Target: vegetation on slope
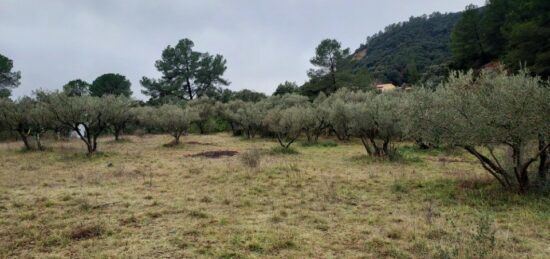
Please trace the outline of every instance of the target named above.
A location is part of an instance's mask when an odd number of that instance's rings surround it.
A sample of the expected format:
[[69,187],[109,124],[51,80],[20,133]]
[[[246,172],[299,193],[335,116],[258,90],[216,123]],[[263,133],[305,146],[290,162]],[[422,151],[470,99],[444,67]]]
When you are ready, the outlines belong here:
[[397,85],[408,84],[414,84],[420,81],[424,82],[429,80],[440,81],[447,73],[448,67],[453,58],[449,47],[451,31],[461,16],[461,13],[452,13],[442,14],[437,12],[432,14],[418,17],[412,17],[407,21],[386,26],[385,30],[367,38],[367,42],[363,44],[355,51],[356,67],[367,67],[372,76],[382,82],[390,82]]
[[534,74],[541,76],[546,79],[550,76],[550,19],[550,2],[545,0],[527,0],[523,1],[511,0],[491,0],[483,9],[472,5],[468,6],[452,33],[453,67],[463,69],[478,69],[489,62],[500,59],[509,69],[516,71],[523,67],[528,69]]

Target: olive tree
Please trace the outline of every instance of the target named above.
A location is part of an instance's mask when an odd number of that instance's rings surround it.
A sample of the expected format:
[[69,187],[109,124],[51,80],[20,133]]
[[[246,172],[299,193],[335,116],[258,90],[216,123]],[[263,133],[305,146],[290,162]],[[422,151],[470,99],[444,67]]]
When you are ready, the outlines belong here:
[[[435,116],[432,110],[438,110],[442,108],[440,103],[435,102],[433,90],[426,87],[418,87],[413,91],[404,96],[403,100],[405,109],[403,110],[405,119],[403,121],[403,129],[407,138],[409,138],[415,141],[421,149],[427,149],[436,146],[442,142],[438,139],[439,133],[438,135],[439,128],[432,125],[428,122],[428,118]],[[431,138],[425,138],[428,134]]]
[[547,158],[550,145],[548,141],[550,133],[549,118],[550,88],[544,87],[539,77],[531,77],[527,72],[523,71],[514,75],[508,75],[503,72],[482,72],[477,78],[472,72],[466,73],[456,73],[449,78],[448,82],[441,85],[431,95],[423,94],[415,95],[421,104],[430,108],[418,114],[423,117],[418,120],[418,126],[427,129],[415,133],[432,142],[438,142],[449,145],[461,147],[478,159],[484,169],[492,175],[505,189],[516,190],[522,193],[527,191],[531,185],[530,177],[535,161],[539,161],[538,175],[540,179],[544,179],[548,174],[548,163]]
[[0,124],[4,129],[16,132],[21,138],[27,150],[33,149],[32,148],[28,141],[30,133],[30,126],[26,116],[20,105],[6,98],[7,99],[0,99]]
[[198,112],[191,108],[183,108],[179,106],[171,104],[166,104],[157,108],[149,107],[140,108],[138,115],[139,121],[143,124],[160,129],[164,132],[169,133],[174,137],[174,144],[177,145],[180,143],[180,137],[185,134],[186,134],[192,122],[198,119]]
[[41,139],[42,136],[46,131],[51,130],[58,128],[58,124],[55,119],[53,114],[44,103],[36,101],[32,103],[32,107],[27,112],[27,117],[30,124],[30,131],[34,139],[36,146],[38,150],[44,150]]
[[[30,150],[35,149],[44,150],[41,140],[42,134],[48,130],[54,128],[54,121],[50,112],[46,109],[45,105],[29,97],[25,97],[15,102],[8,99],[0,99],[0,125],[6,129],[16,132],[24,143],[25,149]],[[31,143],[30,138],[33,138],[36,145],[36,149]]]
[[352,107],[348,105],[352,98],[354,94],[349,90],[344,87],[324,100],[321,105],[321,108],[326,114],[329,124],[328,126],[332,132],[336,135],[339,140],[349,140],[351,136],[351,124]]
[[111,112],[104,99],[99,97],[85,96],[80,97],[76,96],[69,96],[62,94],[54,93],[44,98],[45,105],[55,119],[58,124],[69,129],[76,133],[85,144],[90,155],[97,151],[97,144],[98,137],[109,127],[107,119]]
[[271,130],[269,124],[272,120],[268,116],[271,111],[283,110],[287,108],[298,106],[304,106],[310,103],[306,97],[295,94],[288,94],[281,96],[272,96],[256,103],[248,102],[244,104],[241,108],[237,110],[237,117],[245,135],[249,138],[253,138],[258,131],[265,135],[276,135],[276,132]]
[[246,102],[240,109],[238,109],[236,114],[242,128],[243,132],[247,138],[254,138],[256,134],[262,125],[263,119],[266,111],[262,110],[262,105],[259,103]]
[[280,145],[284,148],[289,148],[292,143],[299,137],[303,129],[304,115],[302,111],[303,108],[299,106],[295,106],[287,108],[281,108],[277,107],[270,110],[266,115],[264,119],[264,124],[267,125],[269,130],[275,134]]
[[220,114],[227,120],[231,128],[233,135],[235,136],[243,134],[248,138],[254,138],[257,132],[262,125],[262,121],[265,114],[263,109],[265,108],[263,103],[246,102],[239,100],[234,100],[227,103],[223,104]]
[[220,115],[229,123],[233,136],[235,136],[239,135],[242,131],[242,127],[241,120],[238,115],[238,111],[243,108],[246,104],[244,101],[240,100],[232,100],[226,103],[220,104]]
[[372,156],[387,156],[392,154],[391,146],[391,142],[402,136],[402,115],[401,95],[397,93],[386,93],[378,94],[370,92],[359,92],[354,94],[360,97],[356,99],[363,101],[350,102],[349,106],[349,111],[351,111],[350,119],[351,131],[353,135],[360,138],[368,154]]
[[199,97],[201,98],[194,99],[188,102],[187,105],[188,106],[197,112],[198,116],[195,117],[193,122],[198,126],[201,135],[206,133],[206,125],[209,119],[214,116],[218,114],[218,104],[215,100],[208,97]]
[[105,121],[106,120],[114,135],[115,141],[119,141],[120,137],[127,125],[135,119],[135,115],[132,111],[132,107],[133,103],[131,99],[122,95],[118,96],[109,95],[109,96],[104,97],[104,101],[106,108],[109,111],[106,115]]
[[324,93],[320,93],[311,105],[304,106],[302,111],[304,115],[303,128],[307,138],[307,141],[311,143],[313,142],[317,142],[319,137],[329,126],[329,112],[322,106],[327,97]]

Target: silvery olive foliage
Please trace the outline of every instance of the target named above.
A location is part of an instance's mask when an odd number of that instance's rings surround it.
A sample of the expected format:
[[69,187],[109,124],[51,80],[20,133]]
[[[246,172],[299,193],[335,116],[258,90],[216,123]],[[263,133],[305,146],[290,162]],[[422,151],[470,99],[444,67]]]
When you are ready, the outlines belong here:
[[[52,114],[43,103],[39,102],[35,99],[28,97],[24,97],[14,102],[8,99],[0,99],[0,127],[17,133],[25,145],[25,149],[30,150],[36,149],[40,150],[44,150],[41,140],[42,134],[48,130],[55,128],[56,124]],[[31,138],[35,141],[32,143]]]
[[220,105],[220,114],[224,120],[228,122],[229,125],[232,132],[233,136],[238,136],[242,131],[241,118],[237,115],[238,111],[244,107],[247,103],[241,100],[231,100],[230,102],[224,103]]
[[317,142],[319,137],[328,129],[330,125],[329,120],[329,111],[323,107],[323,102],[328,98],[324,93],[320,93],[314,100],[310,105],[305,105],[302,111],[304,114],[303,129],[306,135],[308,142],[311,143]]
[[350,126],[352,110],[349,110],[353,107],[347,105],[349,101],[353,101],[351,100],[353,94],[349,89],[343,88],[338,91],[327,98],[322,104],[322,108],[327,114],[327,118],[329,122],[331,131],[334,133],[339,140],[349,140],[351,136],[351,124]]
[[276,95],[253,103],[236,100],[223,103],[207,98],[194,99],[183,106],[168,104],[157,107],[150,106],[136,107],[131,99],[119,96],[94,97],[90,96],[70,96],[59,93],[37,93],[35,98],[26,97],[15,101],[4,99],[0,100],[0,128],[18,133],[28,149],[43,149],[40,136],[47,130],[69,129],[85,143],[90,154],[97,151],[97,138],[111,128],[117,138],[128,123],[138,121],[138,125],[171,133],[178,145],[181,136],[187,133],[191,124],[196,123],[203,133],[206,122],[213,117],[226,119],[234,135],[242,134],[251,139],[259,133],[263,136],[276,137],[282,148],[288,148],[304,134],[311,143],[315,141],[323,134],[334,135],[343,140],[359,138],[369,156],[391,156],[396,150],[392,144],[401,139],[413,140],[426,145],[461,147],[479,160],[481,166],[507,189],[525,193],[536,184],[548,185],[550,176],[550,88],[547,82],[524,71],[514,74],[493,70],[475,74],[454,72],[447,81],[434,88],[415,87],[413,91],[374,92],[354,91],[343,88],[329,96],[321,94],[314,101],[297,94]]
[[403,136],[403,129],[402,125],[404,120],[402,110],[404,107],[400,104],[403,98],[401,92],[394,92],[377,94],[370,92],[357,92],[354,96],[353,100],[360,100],[349,103],[351,113],[350,118],[351,118],[350,125],[352,135],[360,138],[368,154],[372,156],[388,156],[395,151],[391,145],[393,141]]
[[408,132],[411,136],[424,139],[430,142],[461,147],[478,159],[485,170],[489,172],[506,189],[526,192],[532,185],[531,177],[536,173],[539,183],[547,183],[549,163],[548,155],[550,146],[549,140],[550,130],[550,92],[548,87],[539,77],[533,77],[526,71],[511,75],[498,71],[486,71],[476,76],[472,72],[464,73],[457,72],[434,91],[420,90],[413,94],[408,101],[408,112],[411,119],[407,123]]
[[105,132],[109,128],[108,119],[112,110],[106,101],[107,97],[79,96],[68,96],[64,94],[53,93],[44,97],[43,101],[48,109],[53,115],[57,124],[70,130],[75,134],[85,143],[89,154],[96,152],[98,144],[97,141],[99,136]]
[[143,125],[159,129],[166,133],[170,133],[174,138],[174,144],[179,144],[181,135],[186,134],[192,122],[199,119],[199,112],[191,108],[183,108],[177,105],[170,104],[166,104],[159,107],[144,107],[137,109],[136,113],[139,121]]
[[257,133],[260,129],[262,124],[262,120],[265,114],[265,111],[261,109],[261,104],[255,103],[247,102],[238,109],[236,113],[237,117],[240,121],[239,125],[247,138],[253,138]]
[[349,139],[351,136],[360,138],[368,154],[372,156],[386,156],[393,152],[391,144],[394,140],[401,138],[404,134],[403,127],[403,122],[405,119],[402,112],[404,108],[403,102],[405,98],[404,93],[399,92],[381,93],[354,91],[342,89],[323,101],[328,113],[328,121],[334,133],[341,139]]
[[280,96],[273,96],[257,103],[258,113],[263,115],[262,124],[268,131],[275,135],[280,145],[284,148],[289,148],[290,146],[301,134],[307,121],[307,116],[308,114],[303,111],[310,105],[311,105],[307,97],[295,94],[288,94]]
[[201,97],[192,100],[187,103],[187,106],[191,108],[197,112],[198,116],[194,118],[194,122],[198,127],[201,134],[206,134],[206,125],[209,119],[214,116],[217,116],[219,112],[219,104],[215,100],[208,97]]
[[280,145],[284,148],[289,148],[292,143],[301,135],[303,128],[304,123],[304,119],[307,115],[303,111],[304,108],[301,106],[295,106],[287,108],[278,107],[270,110],[266,115],[263,122],[267,126],[269,130],[275,134]]
[[129,98],[122,95],[116,96],[110,95],[103,98],[104,104],[109,112],[105,115],[105,119],[110,128],[114,135],[115,141],[119,140],[121,135],[126,128],[129,123],[135,121],[135,114],[132,109],[134,105],[134,101]]

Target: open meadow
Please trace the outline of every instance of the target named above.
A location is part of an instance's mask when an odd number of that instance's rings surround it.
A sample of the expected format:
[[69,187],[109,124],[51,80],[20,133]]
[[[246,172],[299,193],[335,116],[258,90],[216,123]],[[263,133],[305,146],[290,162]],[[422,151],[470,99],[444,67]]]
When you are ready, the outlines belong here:
[[[342,142],[323,139],[316,145],[294,144],[297,154],[283,154],[272,149],[278,145],[274,140],[258,139],[249,140],[223,133],[211,135],[191,135],[182,137],[182,146],[164,147],[172,138],[166,135],[126,136],[122,142],[114,142],[111,137],[100,138],[101,152],[88,157],[81,140],[45,141],[46,151],[22,151],[22,144],[16,142],[0,143],[0,258],[32,258],[193,257],[242,258],[444,258],[453,257],[548,258],[550,254],[550,199],[546,196],[520,195],[504,191],[470,154],[456,150],[436,150],[422,151],[407,143],[397,143],[402,158],[396,162],[367,157],[363,146],[357,141]],[[194,155],[206,151],[237,151],[235,156],[207,157]]]

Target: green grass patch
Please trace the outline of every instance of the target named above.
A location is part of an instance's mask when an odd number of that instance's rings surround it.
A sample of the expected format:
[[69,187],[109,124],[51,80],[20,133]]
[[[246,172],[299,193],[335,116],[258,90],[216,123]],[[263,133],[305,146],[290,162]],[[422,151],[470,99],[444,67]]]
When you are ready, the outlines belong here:
[[270,154],[275,155],[295,155],[300,153],[292,147],[286,148],[280,146],[276,146],[278,147],[275,147],[270,150]]
[[337,143],[331,140],[327,140],[323,141],[311,142],[305,141],[300,143],[301,146],[304,147],[337,147],[338,145]]
[[422,164],[423,162],[421,158],[415,155],[409,155],[411,154],[404,155],[398,152],[394,153],[394,154],[386,156],[370,156],[365,154],[353,156],[348,159],[348,161],[361,164],[385,163],[406,164]]
[[418,145],[405,145],[399,147],[398,150],[401,154],[406,155],[417,155],[440,156],[460,156],[464,154],[463,150],[458,148],[452,147],[436,147],[424,149],[419,147]]

